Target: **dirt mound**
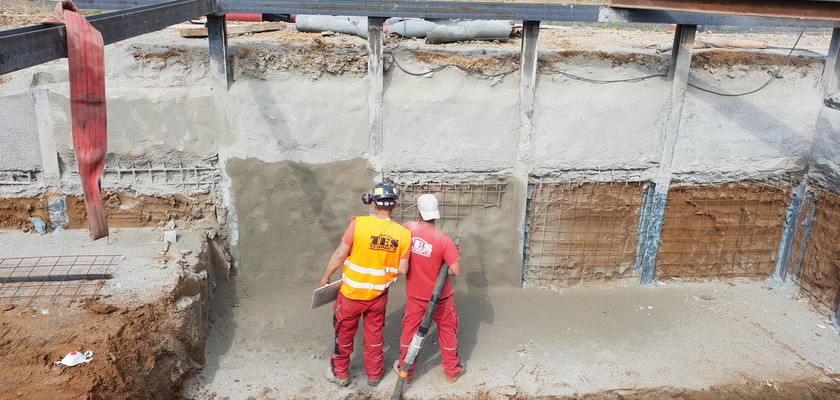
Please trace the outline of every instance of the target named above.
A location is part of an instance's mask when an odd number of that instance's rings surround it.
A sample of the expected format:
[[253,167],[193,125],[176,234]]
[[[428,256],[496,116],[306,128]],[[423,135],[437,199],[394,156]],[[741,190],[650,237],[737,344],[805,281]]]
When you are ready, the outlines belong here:
[[[250,44],[239,48],[234,55],[234,70],[237,76],[243,76],[262,79],[271,71],[294,70],[316,78],[325,73],[336,75],[349,74],[360,77],[365,75],[367,71],[367,48],[356,41],[343,43],[327,43],[319,37],[309,35],[300,38],[301,40],[291,45],[261,44]],[[295,38],[299,35],[290,35]]]
[[[209,320],[206,304],[209,300],[184,302],[189,297],[206,299],[210,290],[194,279],[183,276],[172,295],[153,303],[130,307],[113,304],[106,298],[78,302],[67,307],[47,304],[28,306],[8,303],[0,307],[0,351],[5,355],[0,357],[0,399],[26,398],[79,399],[162,399],[179,397],[184,380],[199,369],[204,361],[203,351]],[[72,351],[84,352],[90,350],[94,354],[92,362],[71,367],[53,364]]]

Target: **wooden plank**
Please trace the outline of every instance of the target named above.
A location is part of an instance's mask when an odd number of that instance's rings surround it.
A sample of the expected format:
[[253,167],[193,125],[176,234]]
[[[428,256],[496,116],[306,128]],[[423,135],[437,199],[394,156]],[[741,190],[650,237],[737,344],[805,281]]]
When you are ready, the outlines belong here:
[[[283,22],[261,22],[259,23],[227,24],[227,32],[228,36],[233,35],[281,30],[287,25]],[[182,37],[193,37],[202,38],[208,36],[208,29],[203,25],[197,25],[191,26],[184,24],[179,27],[179,32]]]

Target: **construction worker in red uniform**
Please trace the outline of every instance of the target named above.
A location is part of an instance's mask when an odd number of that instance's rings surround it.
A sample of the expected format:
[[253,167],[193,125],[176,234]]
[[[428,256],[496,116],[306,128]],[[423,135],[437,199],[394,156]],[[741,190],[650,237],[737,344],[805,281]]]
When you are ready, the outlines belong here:
[[[414,336],[418,331],[425,312],[429,304],[438,274],[444,262],[449,266],[449,276],[457,276],[461,272],[459,248],[450,237],[436,228],[435,223],[440,217],[437,198],[431,194],[424,194],[417,199],[419,221],[406,223],[406,227],[411,231],[412,239],[409,266],[406,278],[406,288],[407,296],[400,343],[401,356],[394,364],[394,369],[399,375],[399,366],[403,365],[408,350]],[[465,370],[458,356],[457,336],[459,319],[456,310],[452,286],[448,278],[442,291],[433,319],[438,327],[438,339],[444,372],[448,383],[455,383]],[[406,380],[407,384],[411,383],[411,374],[414,368],[413,364]]]
[[389,219],[399,196],[396,187],[386,183],[379,183],[374,189],[363,196],[363,203],[373,205],[374,215],[354,218],[346,230],[339,245],[329,260],[325,273],[320,282],[320,287],[329,284],[332,275],[343,265],[342,283],[334,307],[335,345],[325,375],[327,380],[346,387],[350,382],[350,356],[354,349],[354,340],[360,319],[364,320],[364,362],[369,386],[378,385],[384,373],[383,334],[389,286],[396,280],[399,274],[405,274],[408,268],[410,233],[406,228]]

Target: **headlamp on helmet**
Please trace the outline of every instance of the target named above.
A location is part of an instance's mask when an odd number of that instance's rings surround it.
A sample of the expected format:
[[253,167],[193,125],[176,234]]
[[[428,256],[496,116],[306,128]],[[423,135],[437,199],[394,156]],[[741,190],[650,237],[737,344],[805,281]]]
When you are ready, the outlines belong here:
[[373,189],[362,196],[362,200],[364,204],[370,204],[375,202],[378,205],[384,207],[389,207],[395,205],[399,195],[398,189],[393,185],[386,183],[378,183]]

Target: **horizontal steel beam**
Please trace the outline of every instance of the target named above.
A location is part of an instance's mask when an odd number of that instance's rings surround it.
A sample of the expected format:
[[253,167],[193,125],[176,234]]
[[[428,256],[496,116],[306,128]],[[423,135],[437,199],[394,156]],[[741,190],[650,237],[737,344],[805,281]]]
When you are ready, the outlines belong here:
[[840,27],[840,21],[816,20],[789,18],[780,18],[719,14],[658,10],[630,9],[624,8],[602,7],[598,22],[642,23],[669,24],[686,25],[768,27],[829,28]]
[[[611,1],[577,0],[584,5],[551,4],[548,0],[511,0],[495,2],[463,0],[421,2],[414,0],[371,1],[353,0],[218,0],[218,7],[215,0],[181,0],[159,3],[154,0],[77,0],[77,5],[83,9],[127,9],[123,11],[93,16],[88,18],[96,29],[100,31],[106,44],[162,29],[167,26],[212,13],[243,12],[286,14],[352,15],[358,16],[523,20],[528,21],[613,22],[703,25],[820,27],[840,27],[840,3],[835,2],[770,0],[759,4],[745,0],[730,1],[714,0],[615,0]],[[32,26],[0,32],[0,75],[67,56],[64,26]]]
[[802,1],[780,0],[681,0],[613,0],[609,4],[614,7],[627,8],[638,8],[658,10],[680,11],[706,13],[727,14],[749,16],[778,17],[804,19],[840,21],[840,4],[833,1]]
[[[266,0],[218,0],[221,12],[243,12],[285,14],[344,15],[388,17],[498,19],[549,21],[608,22],[599,19],[596,10],[601,6],[623,9],[634,9],[637,13],[628,10],[631,22],[648,23],[753,26],[832,27],[837,24],[821,24],[814,21],[829,21],[840,22],[840,3],[832,1],[814,1],[766,0],[758,3],[753,0],[738,0],[734,1],[710,0],[575,0],[575,5],[553,4],[551,0],[515,0],[493,1],[458,0],[421,2],[414,0],[368,1],[356,0],[283,0],[278,2]],[[83,9],[123,9],[153,4],[156,0],[80,0],[75,3]]]
[[[92,16],[87,19],[102,34],[105,45],[162,29],[168,26],[194,18],[213,13],[215,5],[213,0],[178,0],[134,8],[122,11]],[[0,32],[0,75],[68,56],[67,55],[66,38],[66,30],[63,25],[59,26],[38,25]]]
[[509,20],[559,21],[581,21],[592,22],[597,21],[599,5],[574,5],[552,4],[540,1],[518,2],[431,1],[420,2],[403,0],[389,1],[325,0],[297,1],[293,0],[268,1],[257,0],[229,0],[220,2],[219,6],[222,12],[249,12],[285,14],[346,15],[382,17],[430,18]]

